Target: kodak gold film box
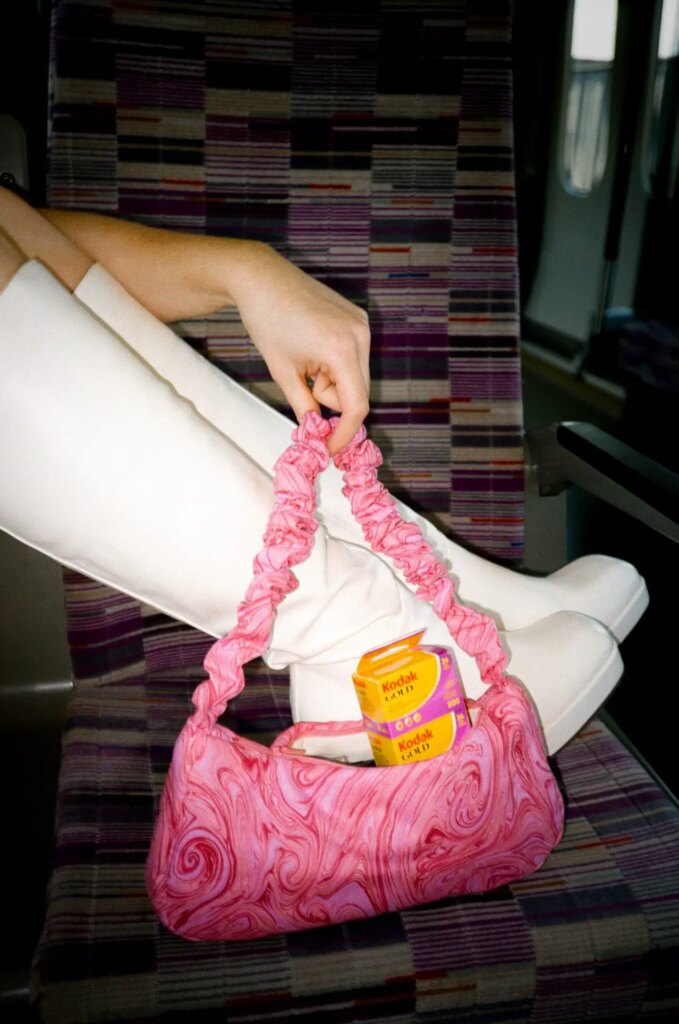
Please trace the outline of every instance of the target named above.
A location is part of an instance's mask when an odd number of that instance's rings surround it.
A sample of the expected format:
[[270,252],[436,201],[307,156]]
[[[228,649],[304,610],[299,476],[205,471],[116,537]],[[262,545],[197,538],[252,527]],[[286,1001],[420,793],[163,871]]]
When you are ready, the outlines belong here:
[[434,757],[450,749],[471,727],[463,694],[451,652],[446,648],[419,644],[424,634],[424,629],[368,652],[361,658],[353,679],[376,764],[381,766],[410,763]]

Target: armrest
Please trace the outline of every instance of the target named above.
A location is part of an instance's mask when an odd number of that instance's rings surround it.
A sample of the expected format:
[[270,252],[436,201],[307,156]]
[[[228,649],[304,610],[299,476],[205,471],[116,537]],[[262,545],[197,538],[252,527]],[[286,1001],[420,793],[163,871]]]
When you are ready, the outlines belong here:
[[679,541],[679,475],[669,470],[592,425],[578,422],[563,422],[529,432],[527,438],[529,468],[536,476],[541,496],[558,495],[572,483],[624,512],[672,540]]

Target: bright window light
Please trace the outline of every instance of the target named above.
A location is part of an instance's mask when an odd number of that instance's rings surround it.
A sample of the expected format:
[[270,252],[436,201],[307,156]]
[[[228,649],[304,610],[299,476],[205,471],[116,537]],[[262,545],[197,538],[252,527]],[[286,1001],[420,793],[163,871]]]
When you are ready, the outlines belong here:
[[571,41],[571,56],[573,60],[611,63],[614,59],[616,35],[618,0],[575,0],[573,16],[573,27]]
[[679,55],[679,0],[664,0],[662,11],[659,36],[658,55],[659,60],[667,60]]
[[564,134],[562,146],[562,180],[566,189],[574,195],[587,196],[604,177],[608,155],[611,81],[615,53],[618,7],[618,0],[573,0],[570,57],[566,82],[566,104]]

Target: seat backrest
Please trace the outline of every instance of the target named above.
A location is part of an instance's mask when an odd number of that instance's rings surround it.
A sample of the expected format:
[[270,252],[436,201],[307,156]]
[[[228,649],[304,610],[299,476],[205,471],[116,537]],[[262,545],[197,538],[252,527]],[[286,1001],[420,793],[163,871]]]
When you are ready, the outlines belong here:
[[[294,0],[254,0],[242,7],[227,0],[192,6],[165,0],[149,3],[54,0],[49,198],[51,206],[82,208],[178,229],[261,239],[369,311],[373,336],[371,433],[386,455],[384,482],[397,495],[490,554],[517,562],[522,554],[523,490],[516,240],[512,149],[509,2],[493,0],[476,10],[444,0],[311,5]],[[275,403],[281,399],[234,311],[179,326],[183,335],[242,382]]]

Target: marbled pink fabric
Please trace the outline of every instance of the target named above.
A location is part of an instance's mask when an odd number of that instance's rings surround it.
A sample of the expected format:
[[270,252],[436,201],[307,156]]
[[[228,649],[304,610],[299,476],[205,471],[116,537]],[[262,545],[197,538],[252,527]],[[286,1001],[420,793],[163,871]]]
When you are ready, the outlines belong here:
[[309,732],[339,734],[360,728],[360,723],[297,724],[267,748],[238,736],[216,721],[244,684],[242,665],[266,650],[275,608],[297,584],[289,568],[307,557],[316,527],[314,481],[328,461],[326,441],[332,426],[311,412],[293,434],[294,443],[279,459],[275,473],[276,500],[253,577],[231,634],[213,645],[204,664],[210,676],[194,692],[195,711],[177,739],[147,865],[147,884],[158,915],[170,929],[189,939],[245,939],[344,921],[427,902],[455,894],[480,892],[517,879],[539,867],[562,835],[563,803],[547,761],[537,718],[521,686],[504,674],[506,658],[492,620],[455,602],[452,583],[415,525],[403,523],[375,473],[382,457],[362,429],[335,461],[345,474],[345,492],[374,549],[388,552],[448,625],[458,644],[477,658],[483,679],[491,685],[480,699],[477,724],[459,746],[437,758],[407,766],[373,768],[339,765],[290,752],[293,739]]

